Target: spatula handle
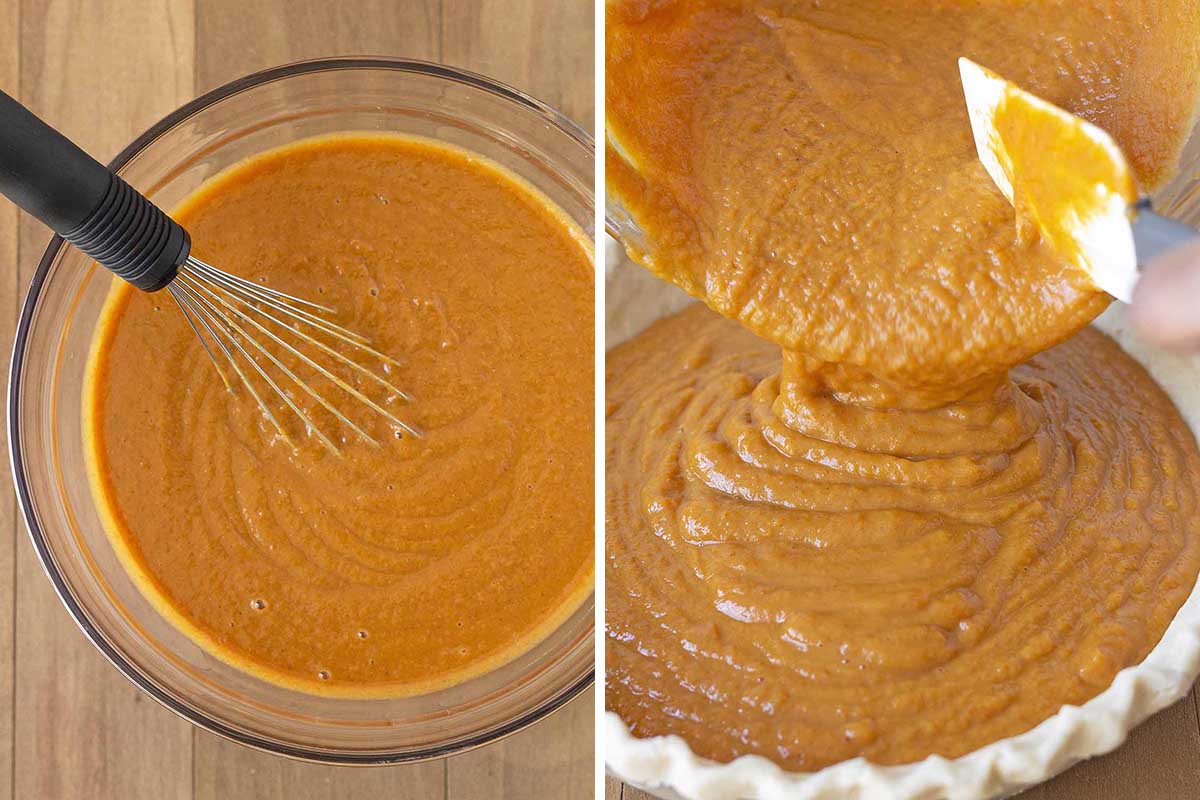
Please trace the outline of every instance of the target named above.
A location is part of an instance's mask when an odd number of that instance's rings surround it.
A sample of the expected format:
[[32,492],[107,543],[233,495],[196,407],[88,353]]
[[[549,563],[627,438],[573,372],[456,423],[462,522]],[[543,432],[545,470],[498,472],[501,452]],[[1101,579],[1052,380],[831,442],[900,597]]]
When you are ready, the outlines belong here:
[[1135,214],[1132,228],[1136,253],[1139,266],[1144,265],[1165,252],[1200,237],[1200,232],[1187,225],[1154,212],[1148,199],[1144,198],[1135,205]]

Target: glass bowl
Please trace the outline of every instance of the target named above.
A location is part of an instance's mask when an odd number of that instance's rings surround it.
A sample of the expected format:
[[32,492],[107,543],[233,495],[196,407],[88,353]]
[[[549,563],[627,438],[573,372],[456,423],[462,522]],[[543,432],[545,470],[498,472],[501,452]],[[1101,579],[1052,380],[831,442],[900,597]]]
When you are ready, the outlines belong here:
[[[584,690],[593,681],[593,596],[532,650],[498,669],[461,684],[423,696],[393,699],[354,699],[323,697],[278,687],[221,662],[191,642],[153,609],[121,566],[98,516],[86,475],[81,427],[84,367],[92,334],[112,277],[55,236],[43,256],[24,303],[15,338],[8,403],[11,462],[20,506],[40,560],[64,604],[88,638],[138,687],[191,722],[240,743],[291,757],[338,764],[382,764],[441,757],[495,740],[540,719]],[[489,157],[536,186],[594,239],[593,144],[591,137],[556,111],[522,93],[478,75],[430,63],[399,59],[347,58],[303,62],[264,71],[230,83],[178,109],[134,141],[110,166],[164,208],[171,208],[207,178],[250,155],[303,138],[340,131],[381,130],[419,135],[454,144]]]

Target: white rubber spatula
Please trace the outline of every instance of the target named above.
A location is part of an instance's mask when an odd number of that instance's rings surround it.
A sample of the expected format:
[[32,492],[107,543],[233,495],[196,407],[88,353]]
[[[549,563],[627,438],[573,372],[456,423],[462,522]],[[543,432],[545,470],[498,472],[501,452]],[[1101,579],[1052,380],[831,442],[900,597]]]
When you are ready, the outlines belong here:
[[1200,236],[1194,229],[1152,212],[1148,197],[1139,197],[1132,174],[1122,151],[1105,131],[1023,90],[993,72],[965,58],[959,58],[960,75],[979,158],[999,189],[1017,209],[1020,218],[1034,223],[1042,237],[1089,275],[1097,287],[1124,302],[1129,302],[1142,265],[1168,249]]

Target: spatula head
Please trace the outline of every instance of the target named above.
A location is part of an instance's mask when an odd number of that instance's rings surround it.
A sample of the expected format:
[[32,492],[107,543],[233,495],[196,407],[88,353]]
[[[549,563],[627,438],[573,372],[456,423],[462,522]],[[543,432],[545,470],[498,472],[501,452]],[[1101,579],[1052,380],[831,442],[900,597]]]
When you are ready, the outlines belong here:
[[958,59],[966,103],[979,158],[995,184],[1016,209],[1019,224],[1031,224],[1041,238],[1089,276],[1096,287],[1128,303],[1137,279],[1137,261],[1131,227],[1131,209],[1136,197],[1136,186],[1126,159],[1114,140],[1100,128],[1026,91],[966,58]]

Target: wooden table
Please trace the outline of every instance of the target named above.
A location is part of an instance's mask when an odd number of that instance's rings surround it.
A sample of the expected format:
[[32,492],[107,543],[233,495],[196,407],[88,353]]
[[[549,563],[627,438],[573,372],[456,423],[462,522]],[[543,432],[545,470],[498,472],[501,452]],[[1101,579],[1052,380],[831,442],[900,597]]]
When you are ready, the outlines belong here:
[[[593,4],[581,0],[0,0],[0,85],[103,161],[114,155],[137,134],[187,100],[248,72],[303,58],[369,53],[437,60],[479,71],[531,92],[591,129],[593,121]],[[86,642],[54,595],[15,511],[11,486],[0,490],[0,663],[12,665],[0,672],[0,800],[118,799],[123,800],[309,800],[356,797],[467,800],[490,798],[581,798],[593,796],[593,694],[589,692],[533,728],[495,745],[444,761],[403,767],[360,769],[305,765],[251,751],[194,728],[137,691]],[[20,299],[49,237],[47,230],[5,201],[0,206],[0,342],[8,352]]]

